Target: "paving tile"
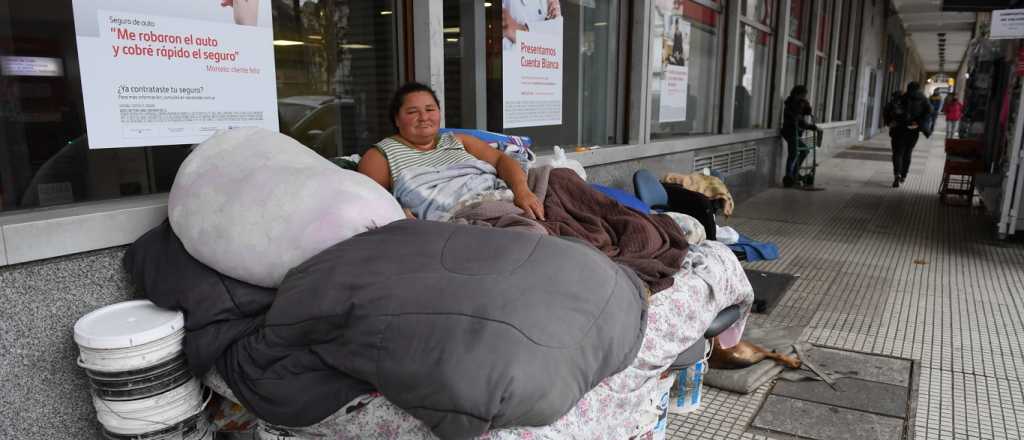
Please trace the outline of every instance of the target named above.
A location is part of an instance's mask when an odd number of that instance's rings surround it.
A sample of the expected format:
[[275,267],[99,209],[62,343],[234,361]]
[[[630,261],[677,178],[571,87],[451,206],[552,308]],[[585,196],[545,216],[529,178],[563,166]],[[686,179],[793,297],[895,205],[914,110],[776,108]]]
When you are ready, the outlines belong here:
[[842,378],[835,381],[839,391],[835,390],[822,381],[811,381],[797,382],[779,381],[772,390],[771,394],[873,413],[902,418],[906,416],[909,390],[905,387],[875,382],[852,379]]
[[[808,192],[772,188],[737,203],[735,215],[721,221],[752,237],[778,244],[781,255],[777,260],[743,264],[750,269],[801,275],[797,283],[769,316],[751,316],[747,328],[805,325],[803,340],[844,350],[909,359],[919,362],[914,408],[908,416],[914,439],[1024,439],[1024,352],[1024,250],[1023,240],[997,241],[992,238],[993,219],[979,210],[941,205],[937,196],[944,160],[942,136],[919,140],[908,180],[898,189],[891,188],[892,172],[888,161],[833,158],[821,159],[816,183],[826,191]],[[764,432],[746,432],[767,394],[767,388],[746,396],[707,389],[702,410],[676,419],[680,426],[673,439],[713,439],[758,438]],[[881,367],[849,378],[906,386],[910,366],[893,368]],[[861,142],[848,152],[883,154],[889,147],[889,137],[882,135]],[[902,370],[885,379],[876,374]]]
[[778,396],[769,396],[764,406],[753,422],[753,427],[816,440],[898,440],[902,438],[904,423],[902,419],[888,417]]
[[816,347],[805,353],[809,360],[826,372],[860,379],[905,387],[909,386],[910,375],[912,363],[908,360],[843,351],[820,347]]

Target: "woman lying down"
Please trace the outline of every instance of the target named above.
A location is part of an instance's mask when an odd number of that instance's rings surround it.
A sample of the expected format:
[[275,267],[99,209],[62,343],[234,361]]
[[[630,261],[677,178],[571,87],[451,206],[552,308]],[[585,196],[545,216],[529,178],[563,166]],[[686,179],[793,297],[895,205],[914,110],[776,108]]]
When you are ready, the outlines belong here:
[[358,170],[392,192],[407,211],[419,218],[430,220],[447,220],[452,214],[451,210],[466,197],[488,192],[497,192],[497,198],[513,202],[530,219],[544,219],[544,205],[527,185],[527,177],[517,161],[493,148],[478,138],[469,135],[448,133],[439,134],[441,109],[435,93],[429,86],[413,82],[400,87],[392,98],[390,110],[397,133],[380,141],[367,151],[360,162]]
[[668,288],[686,253],[687,244],[681,230],[671,218],[659,215],[646,215],[633,211],[602,195],[569,169],[531,168],[529,178],[518,161],[473,136],[449,133],[439,134],[441,108],[434,92],[424,84],[410,83],[399,88],[392,99],[391,110],[397,134],[380,141],[364,155],[357,169],[391,192],[406,211],[418,219],[517,229],[548,235],[573,237],[588,242],[617,262],[633,269],[654,293]]

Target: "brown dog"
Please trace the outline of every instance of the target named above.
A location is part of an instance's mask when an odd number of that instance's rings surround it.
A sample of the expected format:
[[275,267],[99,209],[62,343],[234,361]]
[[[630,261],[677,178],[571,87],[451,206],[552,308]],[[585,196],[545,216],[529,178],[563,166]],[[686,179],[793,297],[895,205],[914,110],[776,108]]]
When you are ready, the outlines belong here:
[[736,345],[728,349],[722,349],[717,337],[713,339],[713,349],[709,361],[709,367],[716,369],[735,369],[744,368],[757,363],[767,358],[770,358],[790,368],[798,369],[801,365],[801,361],[794,356],[788,356],[767,350],[752,343],[742,340]]

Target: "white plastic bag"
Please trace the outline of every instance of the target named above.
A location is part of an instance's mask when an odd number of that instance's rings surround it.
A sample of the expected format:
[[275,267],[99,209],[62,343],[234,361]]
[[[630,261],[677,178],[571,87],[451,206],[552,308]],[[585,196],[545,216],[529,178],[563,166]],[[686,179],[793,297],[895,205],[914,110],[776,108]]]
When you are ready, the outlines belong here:
[[560,146],[554,146],[554,159],[548,164],[555,168],[567,168],[572,170],[581,177],[584,181],[588,178],[584,169],[584,168],[580,162],[572,159],[567,159],[565,152]]
[[739,233],[734,229],[728,226],[724,227],[716,227],[716,237],[717,241],[727,245],[731,245],[736,243],[739,239]]
[[674,212],[665,212],[664,214],[673,219],[676,223],[682,229],[687,241],[689,245],[698,245],[706,239],[706,232],[704,227],[698,220],[691,216],[685,214]]

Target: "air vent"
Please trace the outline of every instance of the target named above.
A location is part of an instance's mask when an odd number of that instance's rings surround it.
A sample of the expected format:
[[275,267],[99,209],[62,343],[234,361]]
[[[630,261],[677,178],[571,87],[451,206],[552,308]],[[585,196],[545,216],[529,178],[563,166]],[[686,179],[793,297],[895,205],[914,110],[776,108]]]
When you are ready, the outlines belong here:
[[754,147],[748,147],[738,150],[709,155],[695,157],[693,164],[693,170],[698,171],[707,168],[717,171],[725,176],[732,175],[752,170],[756,170],[758,161],[758,149],[755,145]]

